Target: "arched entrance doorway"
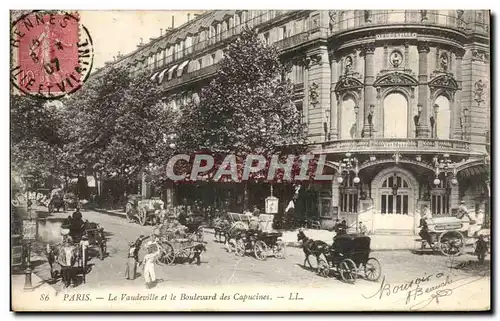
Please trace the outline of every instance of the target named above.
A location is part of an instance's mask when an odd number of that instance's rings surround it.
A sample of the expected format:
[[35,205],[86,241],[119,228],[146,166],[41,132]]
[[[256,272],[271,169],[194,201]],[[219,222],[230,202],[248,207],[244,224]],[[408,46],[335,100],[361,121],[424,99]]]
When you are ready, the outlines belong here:
[[414,231],[416,205],[418,198],[418,190],[419,186],[417,181],[412,174],[408,171],[398,167],[392,167],[381,171],[375,177],[372,182],[372,197],[374,201],[374,230],[403,230]]

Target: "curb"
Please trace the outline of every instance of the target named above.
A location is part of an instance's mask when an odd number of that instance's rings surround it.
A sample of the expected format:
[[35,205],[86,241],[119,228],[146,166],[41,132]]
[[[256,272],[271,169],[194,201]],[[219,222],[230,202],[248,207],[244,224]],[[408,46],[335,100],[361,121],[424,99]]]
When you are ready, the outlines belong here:
[[122,217],[126,218],[127,217],[126,213],[122,212],[118,212],[110,211],[98,208],[91,208],[93,209],[89,209],[89,210],[97,212],[103,214],[109,215],[111,216]]

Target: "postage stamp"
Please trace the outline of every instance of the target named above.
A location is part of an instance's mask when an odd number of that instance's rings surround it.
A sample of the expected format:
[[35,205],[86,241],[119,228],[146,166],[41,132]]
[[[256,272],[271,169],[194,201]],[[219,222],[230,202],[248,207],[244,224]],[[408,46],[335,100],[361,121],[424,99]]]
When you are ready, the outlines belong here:
[[90,74],[93,61],[93,51],[92,40],[85,26],[81,25],[78,13],[51,12],[35,11],[21,16],[13,22],[11,32],[11,80],[16,89],[25,94],[54,99],[77,91]]
[[437,9],[223,10],[169,11],[44,11],[12,12],[10,120],[11,190],[11,309],[15,311],[402,311],[491,311],[491,137],[490,14],[488,10]]

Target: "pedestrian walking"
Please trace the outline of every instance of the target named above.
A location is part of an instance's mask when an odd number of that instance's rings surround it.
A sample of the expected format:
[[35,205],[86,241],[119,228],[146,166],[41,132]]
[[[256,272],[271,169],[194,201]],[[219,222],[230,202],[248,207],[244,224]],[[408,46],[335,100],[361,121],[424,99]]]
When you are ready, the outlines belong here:
[[145,255],[142,262],[144,266],[143,274],[144,276],[146,287],[149,289],[153,287],[156,283],[155,267],[155,263],[156,259],[160,252],[159,247],[152,245],[147,248],[148,254]]
[[367,235],[368,231],[366,226],[364,225],[362,221],[359,222],[359,227],[360,235]]
[[137,242],[130,242],[129,245],[128,257],[127,259],[125,276],[127,280],[134,280],[136,275],[138,262],[136,254],[138,254],[138,251],[136,251],[136,246]]

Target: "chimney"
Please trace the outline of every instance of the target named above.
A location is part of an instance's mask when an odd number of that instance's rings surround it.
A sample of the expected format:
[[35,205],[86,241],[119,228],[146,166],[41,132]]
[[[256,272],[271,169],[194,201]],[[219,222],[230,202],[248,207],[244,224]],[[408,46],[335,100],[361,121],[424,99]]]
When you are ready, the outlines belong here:
[[172,29],[175,28],[175,18],[173,14],[172,17],[172,23],[171,27]]
[[190,15],[192,14],[188,13],[187,14],[187,22],[191,21],[190,20]]
[[163,28],[160,28],[160,36],[163,36]]
[[139,48],[141,48],[143,45],[143,39],[141,36],[140,41],[140,43],[136,46]]

